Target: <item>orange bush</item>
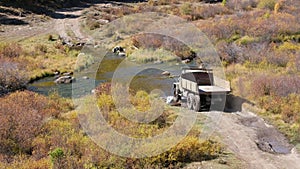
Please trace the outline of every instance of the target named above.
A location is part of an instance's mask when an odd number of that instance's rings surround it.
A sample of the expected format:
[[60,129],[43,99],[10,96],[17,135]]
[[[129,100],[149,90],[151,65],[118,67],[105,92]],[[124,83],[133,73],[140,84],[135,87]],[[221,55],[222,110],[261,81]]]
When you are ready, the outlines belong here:
[[22,153],[31,154],[32,148],[32,142],[35,137],[41,132],[41,129],[46,120],[53,116],[58,116],[56,115],[60,113],[59,110],[53,109],[51,101],[45,97],[29,91],[22,92],[17,92],[4,97],[0,99],[1,104],[0,105],[0,143],[1,147],[0,153],[11,155]]
[[5,57],[12,58],[19,57],[22,53],[23,50],[19,44],[15,43],[10,43],[12,44],[5,44],[0,50],[0,57]]
[[170,37],[158,34],[141,34],[133,37],[132,36],[132,41],[133,45],[139,48],[143,48],[146,49],[150,48],[151,49],[155,49],[162,48],[168,50],[172,52],[176,55],[182,59],[188,59],[186,58],[192,59],[196,57],[196,54],[187,46],[181,42],[177,40]]
[[22,64],[11,59],[4,58],[0,58],[0,96],[9,92],[24,88],[29,79],[27,74],[26,67]]

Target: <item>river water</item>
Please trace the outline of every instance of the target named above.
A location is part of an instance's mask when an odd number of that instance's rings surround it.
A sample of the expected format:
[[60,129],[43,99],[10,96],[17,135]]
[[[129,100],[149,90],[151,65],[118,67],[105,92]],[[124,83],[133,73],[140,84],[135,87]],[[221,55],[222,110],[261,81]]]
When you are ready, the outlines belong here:
[[[100,64],[94,64],[89,67],[93,70],[97,70],[96,74],[91,72],[84,75],[88,77],[88,79],[78,79],[73,83],[78,83],[82,80],[87,81],[84,83],[93,83],[95,87],[102,83],[107,82],[111,82],[112,78],[120,78],[115,80],[119,81],[121,77],[126,80],[132,76],[134,77],[130,82],[130,88],[134,90],[145,90],[146,92],[150,92],[155,89],[163,91],[166,96],[172,95],[172,83],[177,80],[176,75],[179,75],[183,66],[187,66],[186,64],[182,64],[180,61],[176,61],[165,63],[156,64],[152,63],[142,64],[136,64],[132,63],[121,66],[120,65],[124,59],[124,58],[111,54],[102,60]],[[57,92],[60,96],[68,98],[72,98],[72,84],[58,84],[54,83],[54,77],[47,77],[36,81],[28,85],[28,89],[35,92],[45,95],[49,95],[53,92]],[[163,71],[167,71],[171,73],[171,75],[175,75],[175,77],[171,77],[162,75]],[[90,91],[84,91],[85,94],[92,92]],[[118,72],[119,76],[115,76],[116,72]]]

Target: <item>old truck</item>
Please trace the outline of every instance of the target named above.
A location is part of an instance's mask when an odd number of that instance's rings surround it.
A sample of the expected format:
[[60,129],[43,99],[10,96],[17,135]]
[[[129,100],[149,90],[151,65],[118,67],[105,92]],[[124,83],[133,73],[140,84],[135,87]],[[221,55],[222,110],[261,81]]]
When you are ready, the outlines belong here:
[[173,87],[174,97],[177,103],[178,102],[186,99],[186,104],[188,108],[192,110],[199,111],[204,110],[202,109],[213,107],[219,110],[224,108],[225,103],[226,99],[226,95],[230,92],[230,86],[229,82],[223,79],[217,78],[219,77],[214,76],[212,69],[206,69],[194,67],[189,68],[183,68],[181,74],[178,79],[174,84],[173,82]]

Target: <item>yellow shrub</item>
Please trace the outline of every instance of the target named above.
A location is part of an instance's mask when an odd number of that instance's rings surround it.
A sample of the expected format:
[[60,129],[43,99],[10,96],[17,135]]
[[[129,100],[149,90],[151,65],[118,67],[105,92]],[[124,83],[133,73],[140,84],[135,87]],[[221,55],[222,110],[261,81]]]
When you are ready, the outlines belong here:
[[298,44],[297,44],[290,42],[285,42],[277,48],[279,49],[277,50],[284,51],[295,51],[300,50],[300,45]]
[[101,94],[98,99],[98,105],[101,110],[105,110],[109,111],[113,109],[114,108],[114,104],[113,99],[111,95],[103,94]]
[[273,10],[276,3],[276,0],[260,0],[257,6],[259,7],[257,8],[268,9]]
[[135,96],[131,98],[132,103],[136,108],[137,110],[145,112],[143,111],[145,111],[149,110],[150,106],[150,102],[148,93],[144,91],[138,91]]

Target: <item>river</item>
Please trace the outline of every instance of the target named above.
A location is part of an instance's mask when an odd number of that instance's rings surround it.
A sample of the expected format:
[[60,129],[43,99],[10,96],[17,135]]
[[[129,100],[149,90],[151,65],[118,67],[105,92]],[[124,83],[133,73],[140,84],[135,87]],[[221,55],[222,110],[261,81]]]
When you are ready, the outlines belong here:
[[[140,64],[136,64],[132,63],[121,66],[119,65],[125,58],[111,54],[104,58],[100,64],[100,65],[96,63],[90,66],[91,69],[97,70],[96,76],[93,72],[85,74],[88,78],[82,79],[78,79],[73,83],[79,83],[78,80],[84,80],[88,83],[95,83],[95,87],[102,83],[111,81],[116,71],[122,72],[121,78],[126,79],[134,74],[134,78],[130,82],[130,88],[136,90],[145,90],[146,92],[150,92],[155,89],[158,89],[164,92],[166,96],[172,95],[172,83],[176,81],[176,75],[179,75],[183,66],[185,66],[181,62],[177,61],[156,64],[154,63]],[[54,83],[54,77],[47,77],[36,81],[28,85],[28,89],[35,92],[45,95],[48,95],[56,91],[60,96],[68,98],[72,98],[72,84],[58,84]],[[163,71],[167,71],[171,73],[171,75],[175,75],[175,77],[171,77],[162,75]],[[84,94],[91,93],[91,91],[85,91]],[[116,78],[120,78],[120,76]]]

